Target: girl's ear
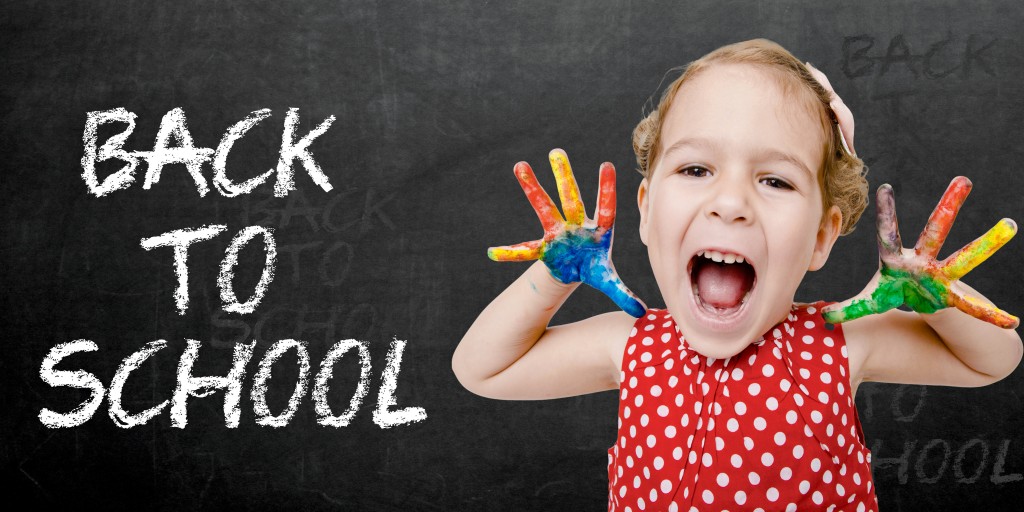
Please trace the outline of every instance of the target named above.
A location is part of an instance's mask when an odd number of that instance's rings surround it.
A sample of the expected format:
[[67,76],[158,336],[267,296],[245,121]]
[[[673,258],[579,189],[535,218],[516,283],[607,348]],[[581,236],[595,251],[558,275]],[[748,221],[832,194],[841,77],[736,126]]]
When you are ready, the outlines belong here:
[[642,242],[647,246],[648,222],[648,213],[647,215],[648,206],[649,181],[645,177],[641,182],[638,191],[637,200],[640,217],[639,231]]
[[810,265],[808,271],[817,271],[825,264],[832,248],[839,235],[842,224],[842,214],[838,206],[833,205],[821,221],[817,235]]

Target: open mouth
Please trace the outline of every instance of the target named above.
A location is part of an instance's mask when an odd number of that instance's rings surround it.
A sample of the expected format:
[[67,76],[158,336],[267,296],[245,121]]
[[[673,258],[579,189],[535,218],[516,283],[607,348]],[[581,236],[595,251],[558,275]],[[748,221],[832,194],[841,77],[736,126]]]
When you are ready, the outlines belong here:
[[691,260],[688,266],[691,280],[691,285],[696,305],[707,314],[719,318],[737,316],[749,299],[756,283],[756,271],[744,256],[734,253],[711,250],[700,250]]

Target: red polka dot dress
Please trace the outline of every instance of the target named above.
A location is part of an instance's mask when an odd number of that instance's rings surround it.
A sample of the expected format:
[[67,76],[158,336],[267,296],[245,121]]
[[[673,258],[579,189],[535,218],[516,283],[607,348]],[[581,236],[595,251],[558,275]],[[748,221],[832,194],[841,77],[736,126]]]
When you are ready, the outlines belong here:
[[691,349],[667,310],[650,310],[635,323],[622,360],[618,432],[615,444],[609,450],[609,511],[666,510],[670,511],[741,510],[784,511],[803,510],[876,511],[878,507],[871,476],[870,459],[849,384],[847,348],[839,325],[827,330],[819,312],[826,302],[794,306],[787,318],[737,355],[723,360],[703,356]]

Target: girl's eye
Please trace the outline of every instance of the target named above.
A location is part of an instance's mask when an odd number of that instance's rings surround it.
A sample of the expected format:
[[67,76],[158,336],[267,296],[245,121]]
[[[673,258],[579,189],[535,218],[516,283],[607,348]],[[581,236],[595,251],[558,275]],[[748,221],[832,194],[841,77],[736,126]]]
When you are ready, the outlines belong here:
[[778,178],[771,177],[760,180],[764,183],[770,187],[775,188],[793,190],[793,187],[786,182]]
[[695,166],[691,166],[681,169],[679,172],[679,174],[696,177],[704,177],[709,175],[709,171],[703,167]]

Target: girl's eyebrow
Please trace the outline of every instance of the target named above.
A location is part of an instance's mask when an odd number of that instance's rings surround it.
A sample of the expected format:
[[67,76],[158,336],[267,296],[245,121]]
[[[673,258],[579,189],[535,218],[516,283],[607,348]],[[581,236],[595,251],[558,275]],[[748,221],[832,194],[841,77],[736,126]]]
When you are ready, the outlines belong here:
[[[772,148],[763,147],[754,149],[751,153],[751,159],[758,161],[774,161],[787,162],[805,171],[810,177],[814,178],[814,173],[810,171],[806,164],[794,155]],[[694,137],[680,139],[670,146],[664,153],[664,157],[669,157],[673,152],[680,151],[686,147],[691,147],[707,150],[713,152],[719,151],[719,146],[714,140],[705,138]]]

